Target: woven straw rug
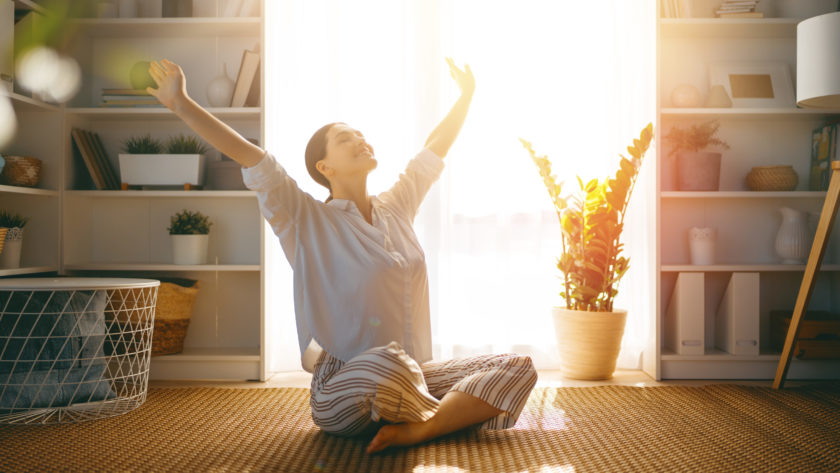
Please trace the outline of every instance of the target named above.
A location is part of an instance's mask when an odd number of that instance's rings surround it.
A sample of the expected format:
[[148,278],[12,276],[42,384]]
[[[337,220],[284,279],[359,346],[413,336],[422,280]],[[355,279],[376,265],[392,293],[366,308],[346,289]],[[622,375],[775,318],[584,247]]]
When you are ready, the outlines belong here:
[[769,471],[792,472],[840,471],[840,384],[774,389],[731,385],[654,387],[606,386],[579,388],[539,388],[534,391],[515,429],[503,431],[465,430],[421,445],[369,456],[363,452],[367,439],[345,439],[322,433],[311,422],[306,388],[233,389],[227,388],[151,388],[144,406],[121,416],[78,424],[0,426],[0,471],[216,471],[352,472],[445,471],[531,472],[636,471]]

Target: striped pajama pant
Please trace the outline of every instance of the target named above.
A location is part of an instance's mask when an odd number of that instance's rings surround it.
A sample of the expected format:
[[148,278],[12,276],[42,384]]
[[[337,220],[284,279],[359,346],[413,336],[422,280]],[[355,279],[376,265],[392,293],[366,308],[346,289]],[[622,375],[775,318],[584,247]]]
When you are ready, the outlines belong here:
[[325,432],[348,436],[371,432],[381,423],[421,422],[430,419],[437,410],[441,398],[448,392],[454,390],[475,396],[503,412],[480,424],[480,429],[504,429],[513,427],[537,379],[530,357],[516,354],[482,355],[440,362],[430,362],[420,365],[402,350],[398,343],[393,342],[386,346],[374,348],[364,352],[345,363],[324,352],[320,356],[313,371],[310,402],[313,422]]

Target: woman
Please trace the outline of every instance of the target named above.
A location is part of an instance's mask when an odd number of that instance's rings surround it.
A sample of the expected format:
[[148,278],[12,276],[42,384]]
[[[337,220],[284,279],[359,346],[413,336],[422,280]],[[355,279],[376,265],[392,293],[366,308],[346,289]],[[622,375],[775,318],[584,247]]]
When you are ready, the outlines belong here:
[[294,273],[295,311],[303,368],[313,373],[310,403],[314,422],[325,431],[345,436],[376,432],[367,449],[369,454],[391,446],[415,444],[477,423],[482,428],[508,428],[514,425],[537,378],[529,357],[517,355],[487,355],[442,362],[431,362],[431,338],[427,274],[424,256],[411,224],[427,191],[443,171],[443,160],[462,127],[476,85],[469,65],[462,71],[447,57],[450,72],[460,88],[461,97],[427,139],[424,149],[411,161],[393,188],[374,197],[367,194],[366,179],[377,164],[373,150],[360,132],[343,123],[330,123],[315,132],[306,148],[306,165],[311,177],[330,190],[330,197],[322,203],[301,190],[270,153],[250,143],[188,97],[183,73],[178,65],[167,60],[151,62],[149,71],[157,86],[146,90],[187,123],[204,140],[242,165],[245,184],[257,192],[260,209],[278,238]]

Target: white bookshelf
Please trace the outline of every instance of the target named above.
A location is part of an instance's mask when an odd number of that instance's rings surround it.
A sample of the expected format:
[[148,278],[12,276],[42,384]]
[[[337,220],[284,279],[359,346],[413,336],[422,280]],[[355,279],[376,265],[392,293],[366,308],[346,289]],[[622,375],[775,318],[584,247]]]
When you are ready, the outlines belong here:
[[[828,118],[840,115],[840,110],[799,109],[794,106],[770,108],[676,108],[671,105],[670,93],[679,84],[695,85],[705,96],[709,89],[709,64],[716,62],[786,62],[795,84],[796,26],[800,20],[787,18],[745,19],[660,19],[658,25],[657,58],[657,242],[655,339],[645,352],[643,368],[657,379],[773,379],[780,355],[770,345],[770,310],[792,310],[806,264],[781,265],[773,246],[780,222],[779,207],[788,206],[811,213],[814,226],[826,193],[808,190],[811,132]],[[675,165],[663,138],[674,124],[682,127],[716,118],[721,124],[719,135],[732,148],[723,151],[719,192],[684,192],[676,188]],[[715,347],[715,314],[730,277],[735,272],[758,272],[760,281],[760,354],[756,356],[732,355]],[[704,355],[678,355],[665,347],[664,337],[669,321],[665,314],[679,272],[702,272],[705,280]],[[840,311],[840,305],[834,295],[840,292],[840,240],[832,237],[809,309]],[[744,179],[753,166],[792,165],[799,177],[799,187],[790,192],[754,192],[747,189]],[[717,227],[717,252],[715,265],[691,265],[689,256],[687,232],[693,226]],[[835,378],[840,376],[840,360],[793,360],[789,378]]]
[[[18,134],[4,152],[36,156],[44,161],[42,182],[37,189],[0,186],[2,205],[32,218],[26,226],[21,269],[0,270],[0,277],[40,273],[83,276],[178,277],[199,280],[199,292],[182,353],[151,358],[151,379],[193,379],[266,380],[267,374],[264,324],[265,312],[265,222],[258,210],[256,193],[248,190],[147,190],[107,191],[93,190],[85,165],[74,156],[70,131],[74,126],[98,133],[114,169],[119,169],[117,156],[125,138],[147,133],[162,140],[179,133],[194,134],[182,121],[166,108],[106,108],[97,106],[102,87],[128,88],[128,71],[135,61],[163,58],[171,59],[184,69],[191,97],[242,135],[265,143],[265,107],[209,107],[205,92],[207,83],[221,72],[221,63],[226,63],[228,76],[235,81],[243,50],[258,47],[263,55],[265,30],[263,17],[229,18],[206,16],[187,18],[80,18],[69,21],[75,30],[73,55],[81,67],[83,80],[80,92],[64,106],[45,103],[17,90],[11,96],[18,120]],[[184,208],[203,212],[212,222],[207,265],[173,265],[168,232],[169,216]],[[16,7],[43,11],[41,6],[26,0],[16,0]],[[209,161],[221,159],[217,151],[208,152]],[[260,84],[265,84],[265,68],[261,68]]]

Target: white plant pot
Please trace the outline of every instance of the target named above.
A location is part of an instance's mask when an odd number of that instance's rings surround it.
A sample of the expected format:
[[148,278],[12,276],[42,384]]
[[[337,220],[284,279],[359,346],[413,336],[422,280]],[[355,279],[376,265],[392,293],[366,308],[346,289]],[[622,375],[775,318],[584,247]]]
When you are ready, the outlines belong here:
[[6,239],[4,242],[3,249],[0,253],[0,269],[15,269],[20,267],[21,254],[23,238],[22,237],[22,229],[19,233],[19,237],[15,237],[11,239]]
[[558,345],[561,357],[562,375],[567,378],[586,380],[603,380],[612,378],[620,348],[625,326],[627,311],[623,310],[612,312],[595,312],[571,310],[561,307],[554,307],[552,311]]
[[206,263],[209,234],[202,235],[170,235],[172,244],[173,263],[177,265],[198,265]]
[[167,185],[178,186],[189,184],[198,186],[203,185],[205,174],[205,163],[206,157],[202,154],[121,154],[119,156],[121,182],[131,185]]

